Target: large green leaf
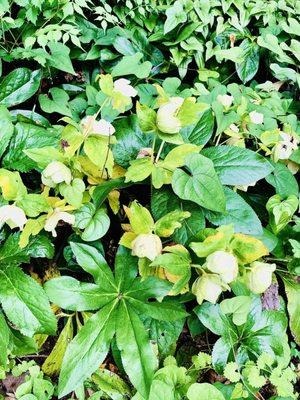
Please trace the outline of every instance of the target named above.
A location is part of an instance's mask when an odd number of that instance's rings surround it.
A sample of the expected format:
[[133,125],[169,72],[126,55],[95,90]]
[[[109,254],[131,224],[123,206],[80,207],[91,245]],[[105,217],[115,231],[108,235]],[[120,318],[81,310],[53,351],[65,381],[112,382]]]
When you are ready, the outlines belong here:
[[116,322],[116,333],[117,345],[121,353],[122,361],[125,370],[134,386],[143,397],[148,398],[149,392],[155,369],[157,368],[158,364],[149,340],[149,338],[144,326],[137,314],[124,300],[119,305]]
[[35,333],[45,333],[54,334],[56,330],[56,319],[50,308],[46,295],[41,286],[29,276],[24,273],[18,266],[8,266],[0,268],[0,302],[5,313],[12,323],[26,335],[31,336]]
[[45,290],[51,302],[63,308],[74,311],[80,311],[97,310],[113,300],[116,296],[116,294],[111,292],[109,288],[105,290],[97,285],[92,283],[81,282],[72,277],[67,276],[63,276],[52,279],[45,284]]
[[136,158],[141,148],[151,147],[152,141],[152,135],[148,134],[147,135],[142,132],[139,126],[138,121],[136,116],[131,116],[123,118],[116,121],[114,124],[116,131],[115,135],[117,139],[117,143],[113,145],[113,152],[114,158],[116,163],[125,168],[129,166],[130,161]]
[[223,213],[218,213],[210,211],[205,210],[205,215],[208,220],[213,224],[218,226],[223,225],[234,224],[235,233],[236,232],[252,235],[262,235],[263,231],[261,223],[258,217],[254,211],[248,203],[240,196],[235,192],[225,186],[224,190],[226,198],[226,211]]
[[269,161],[262,156],[250,150],[234,146],[218,146],[216,147],[211,147],[203,150],[202,154],[212,160],[216,171],[222,183],[226,185],[246,185],[251,184],[267,176],[272,172],[273,168]]
[[18,104],[22,103],[34,95],[37,91],[39,87],[42,74],[40,70],[32,71],[26,68],[18,68],[9,73],[0,83],[0,103],[8,107],[14,106]]
[[259,47],[256,43],[247,38],[243,40],[239,46],[243,51],[243,61],[236,65],[236,70],[239,77],[244,84],[251,80],[256,74],[258,70],[259,64]]
[[86,378],[90,377],[93,372],[96,371],[106,356],[109,349],[110,343],[115,333],[115,312],[116,302],[111,302],[104,307],[101,311],[99,311],[90,318],[88,320],[68,346],[63,360],[58,389],[60,398],[64,396],[80,386]]
[[51,53],[51,57],[48,62],[50,66],[54,67],[59,70],[75,75],[76,74],[73,68],[70,58],[69,53],[70,55],[70,50],[67,46],[62,43],[58,42],[51,42],[47,44],[50,49]]
[[9,341],[10,332],[7,324],[3,314],[4,313],[0,312],[0,366],[6,366],[7,360],[7,352]]
[[51,129],[46,129],[40,126],[31,124],[29,123],[21,122],[16,124],[15,128],[15,132],[12,137],[8,151],[3,160],[3,167],[5,167],[18,170],[22,172],[27,172],[36,167],[37,164],[22,151],[33,148],[39,148],[49,146],[56,146],[58,142],[58,133]]
[[149,76],[152,66],[152,65],[149,61],[141,62],[143,54],[139,52],[133,55],[124,56],[121,60],[112,70],[112,76],[117,77],[127,75],[134,75],[141,79],[146,78]]
[[208,142],[211,137],[213,133],[214,127],[214,117],[212,111],[209,109],[204,112],[201,116],[198,122],[194,125],[190,125],[182,129],[181,133],[185,141],[191,143],[198,145],[204,145]]
[[174,172],[172,180],[172,187],[175,193],[182,199],[192,201],[203,207],[213,211],[224,212],[226,202],[224,192],[215,170],[213,163],[210,159],[198,154],[191,154],[186,159],[185,164],[189,172],[185,172],[185,170],[178,168]]
[[98,285],[102,285],[108,290],[115,291],[116,289],[114,278],[112,272],[101,253],[94,247],[81,243],[77,243],[71,242],[70,245],[78,263],[84,270],[92,275],[95,281]]
[[3,154],[6,149],[13,134],[14,128],[14,126],[12,122],[12,117],[7,109],[4,105],[0,105],[0,156],[1,158]]
[[274,169],[271,174],[266,177],[266,181],[270,184],[275,188],[277,194],[281,195],[283,197],[287,197],[291,195],[298,195],[299,191],[298,183],[296,179],[289,169],[283,164],[279,163],[273,163]]

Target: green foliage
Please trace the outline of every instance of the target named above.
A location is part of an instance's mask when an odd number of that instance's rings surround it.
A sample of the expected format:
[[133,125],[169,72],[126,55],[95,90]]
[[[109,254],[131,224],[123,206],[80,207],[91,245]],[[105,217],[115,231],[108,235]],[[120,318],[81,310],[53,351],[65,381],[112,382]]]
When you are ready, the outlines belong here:
[[[2,0],[0,7],[0,377],[21,376],[14,396],[23,400],[59,398],[133,400],[259,399],[296,399],[300,337],[299,314],[300,240],[299,197],[300,133],[299,116],[299,6],[296,0],[269,1],[137,0],[98,1],[88,0]],[[21,362],[28,355],[33,360]]]

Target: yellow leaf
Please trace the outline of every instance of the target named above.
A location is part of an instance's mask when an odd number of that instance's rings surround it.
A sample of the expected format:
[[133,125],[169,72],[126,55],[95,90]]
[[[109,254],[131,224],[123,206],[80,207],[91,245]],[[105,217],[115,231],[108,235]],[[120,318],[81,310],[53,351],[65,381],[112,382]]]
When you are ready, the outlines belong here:
[[68,343],[72,340],[73,336],[73,330],[72,319],[70,316],[65,326],[61,332],[55,345],[50,354],[47,358],[42,366],[43,372],[49,376],[58,375],[61,368],[62,363],[63,359]]
[[119,200],[120,196],[120,192],[116,190],[113,190],[109,193],[108,198],[109,204],[114,214],[117,214],[120,208],[120,204]]
[[269,254],[267,247],[259,240],[255,238],[238,233],[239,234],[235,234],[233,239],[231,242],[230,247],[235,254],[238,258],[240,262],[244,264],[248,264],[260,258]]
[[122,236],[119,242],[119,244],[131,249],[132,248],[132,244],[133,240],[138,236],[133,232],[125,232]]

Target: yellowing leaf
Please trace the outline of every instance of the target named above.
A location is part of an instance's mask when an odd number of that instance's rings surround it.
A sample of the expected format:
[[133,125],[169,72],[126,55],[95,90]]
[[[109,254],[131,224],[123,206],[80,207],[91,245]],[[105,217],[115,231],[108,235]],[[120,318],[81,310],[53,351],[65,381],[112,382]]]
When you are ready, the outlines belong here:
[[112,190],[109,194],[108,197],[108,201],[111,208],[114,214],[117,214],[120,208],[120,203],[119,199],[120,197],[120,192],[116,190]]
[[12,172],[5,169],[0,169],[0,186],[2,191],[2,195],[5,200],[14,200],[19,199],[27,193],[27,190],[23,183],[21,178],[18,172]]
[[132,248],[132,244],[133,240],[135,240],[137,236],[134,232],[125,232],[122,236],[119,242],[119,244],[131,249]]
[[43,372],[49,376],[58,375],[61,368],[62,362],[68,343],[72,340],[73,336],[73,330],[72,319],[70,316],[65,326],[61,332],[57,341],[55,345],[50,354],[45,361],[42,367]]
[[25,248],[29,242],[29,240],[30,236],[34,236],[38,234],[43,228],[45,224],[46,219],[46,215],[44,215],[36,219],[29,219],[26,224],[20,236],[19,243],[20,248]]
[[232,250],[238,258],[241,263],[246,264],[250,263],[260,258],[269,254],[267,247],[259,240],[255,238],[241,234],[235,234],[230,246]]

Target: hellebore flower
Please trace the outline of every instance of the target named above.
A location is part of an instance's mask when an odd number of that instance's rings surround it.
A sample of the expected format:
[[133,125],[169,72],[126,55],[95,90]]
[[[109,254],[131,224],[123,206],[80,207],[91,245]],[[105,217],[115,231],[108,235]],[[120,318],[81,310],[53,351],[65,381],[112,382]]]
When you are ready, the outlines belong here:
[[114,83],[114,91],[116,92],[120,92],[123,96],[128,97],[134,97],[138,94],[137,90],[132,87],[129,80],[123,78],[116,80]]
[[196,296],[198,304],[202,304],[203,300],[206,300],[214,304],[216,303],[223,289],[221,280],[219,276],[215,274],[208,274],[204,273],[201,277],[197,278],[193,284],[192,289],[192,293]]
[[159,130],[164,133],[173,134],[178,134],[182,126],[181,122],[179,118],[177,118],[177,114],[179,110],[183,103],[184,99],[180,97],[171,97],[168,102],[160,106],[157,112],[156,122]]
[[57,208],[49,215],[48,216],[44,227],[45,231],[52,232],[52,236],[55,237],[57,236],[55,229],[58,224],[59,221],[63,221],[71,225],[75,224],[75,216],[65,211],[62,211],[58,208]]
[[26,215],[22,209],[14,205],[5,205],[0,207],[0,229],[6,223],[8,224],[11,229],[18,227],[21,231],[23,228],[27,221]]
[[65,165],[61,162],[57,161],[53,161],[43,170],[42,175],[42,181],[44,185],[54,188],[57,184],[64,182],[69,185],[71,183],[72,177],[70,169]]
[[276,264],[269,264],[262,262],[256,261],[250,264],[251,269],[246,275],[246,279],[247,285],[252,292],[259,294],[264,292],[268,289],[272,282],[272,274],[276,268]]
[[229,108],[232,104],[234,99],[233,96],[225,94],[226,95],[218,95],[217,97],[217,101],[223,105],[225,107]]
[[115,133],[115,129],[112,124],[104,119],[96,120],[96,119],[94,115],[92,116],[86,116],[81,122],[81,126],[85,135],[93,134],[96,135],[110,136],[114,134]]
[[229,253],[224,251],[216,251],[207,257],[205,265],[211,272],[219,274],[221,278],[225,283],[229,283],[236,279],[238,272],[238,263],[236,257]]
[[162,244],[160,239],[159,236],[158,236],[154,234],[150,233],[148,234],[140,234],[133,240],[132,245],[132,255],[139,256],[137,257],[141,258],[145,257],[152,261],[161,253],[162,249]]
[[261,113],[255,111],[251,111],[249,114],[250,120],[252,123],[257,124],[262,124],[264,120],[264,115]]

